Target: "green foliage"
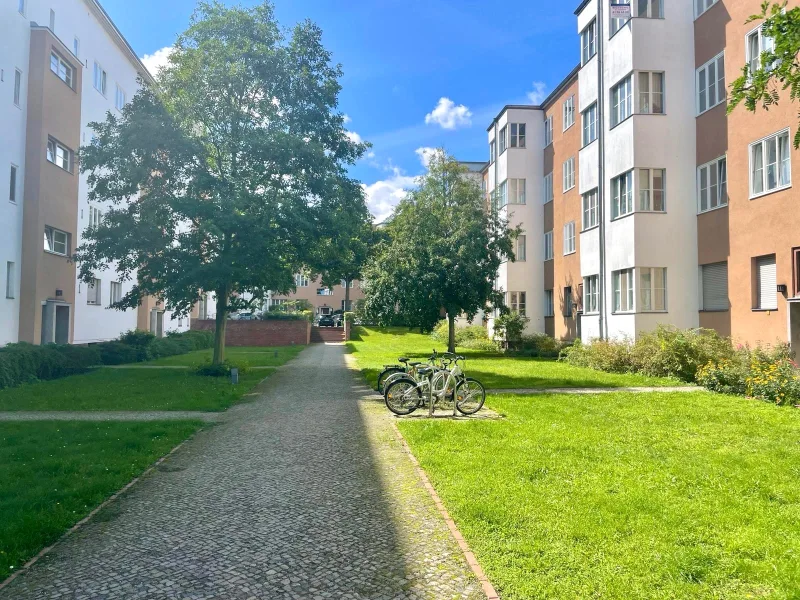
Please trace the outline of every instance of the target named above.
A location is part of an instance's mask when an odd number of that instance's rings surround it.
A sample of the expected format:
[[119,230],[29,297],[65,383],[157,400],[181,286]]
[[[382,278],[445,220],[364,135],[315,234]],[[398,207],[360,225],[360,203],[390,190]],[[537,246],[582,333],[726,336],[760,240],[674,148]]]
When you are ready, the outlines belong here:
[[352,325],[354,322],[356,318],[356,316],[355,312],[354,312],[346,311],[348,312],[344,312],[344,320],[348,323]]
[[50,345],[38,346],[26,343],[4,345],[0,350],[0,389],[12,387],[32,381],[56,379],[85,371],[90,366],[98,364],[99,360],[96,351],[85,347]]
[[295,300],[289,300],[280,304],[274,305],[270,307],[268,313],[293,313],[313,310],[313,306],[309,300],[303,299],[297,299]]
[[495,211],[487,211],[483,195],[478,185],[466,175],[466,169],[443,151],[437,151],[430,161],[428,173],[419,179],[417,188],[399,203],[385,228],[386,239],[378,244],[364,271],[365,314],[367,322],[389,325],[399,323],[429,332],[440,319],[443,311],[452,316],[465,314],[470,320],[489,304],[499,304],[502,295],[493,289],[497,270],[504,260],[513,260],[513,243],[520,230],[508,228],[508,222]]
[[149,359],[150,355],[147,348],[132,346],[116,340],[94,344],[100,355],[102,364],[107,365],[118,365],[145,361]]
[[239,374],[244,374],[248,372],[250,368],[249,365],[246,361],[236,361],[238,362],[224,361],[226,362],[216,364],[210,363],[206,363],[195,368],[194,371],[197,375],[211,377],[229,377],[233,368],[238,369]]
[[[486,329],[480,325],[470,325],[466,326],[456,326],[455,333],[456,347],[488,351],[497,351],[497,346],[488,337]],[[435,341],[440,343],[447,344],[449,339],[449,325],[447,320],[441,320],[434,328],[431,334],[431,338]]]
[[509,311],[501,314],[495,319],[494,328],[495,338],[510,342],[515,342],[521,340],[526,326],[530,319],[521,313],[513,311]]
[[313,321],[313,311],[283,312],[276,312],[270,311],[261,314],[261,320],[272,320],[295,321]]
[[120,342],[131,346],[147,348],[156,338],[154,334],[148,331],[136,329],[124,333],[119,339]]
[[631,343],[627,340],[595,340],[590,344],[583,344],[579,339],[572,346],[563,350],[560,355],[560,360],[577,367],[583,367],[611,373],[634,373],[630,354]]
[[[750,17],[747,22],[762,21],[762,35],[774,40],[774,49],[762,53],[758,69],[752,71],[748,63],[743,66],[739,77],[731,84],[727,110],[729,114],[742,102],[748,111],[754,112],[759,105],[765,110],[779,103],[781,92],[788,90],[789,101],[796,101],[800,96],[800,65],[797,61],[797,57],[800,52],[800,7],[787,8],[787,2],[774,3],[767,0],[761,4],[761,12]],[[800,147],[800,127],[794,137],[794,148]]]
[[546,334],[533,334],[531,335],[523,335],[520,340],[515,346],[511,353],[517,356],[525,356],[539,358],[557,358],[563,350],[570,346],[574,342],[567,342],[558,340]]
[[[145,295],[160,298],[178,315],[189,313],[204,290],[216,294],[218,317],[224,320],[229,312],[261,306],[268,290],[288,292],[294,287],[294,275],[304,267],[316,272],[319,246],[329,247],[343,219],[362,224],[367,215],[362,187],[347,175],[347,168],[361,157],[369,146],[349,140],[338,105],[341,71],[322,44],[322,30],[307,20],[286,31],[279,26],[271,3],[265,1],[248,8],[201,1],[187,30],[178,37],[166,67],[159,72],[157,86],[144,85],[120,115],[109,113],[104,122],[90,124],[94,141],[81,151],[81,171],[88,173],[89,199],[112,205],[99,226],[90,228],[76,254],[82,280],[88,281],[114,261],[120,275],[137,279],[134,286],[114,307],[120,309],[136,307]],[[224,360],[223,326],[216,330],[215,363]]]

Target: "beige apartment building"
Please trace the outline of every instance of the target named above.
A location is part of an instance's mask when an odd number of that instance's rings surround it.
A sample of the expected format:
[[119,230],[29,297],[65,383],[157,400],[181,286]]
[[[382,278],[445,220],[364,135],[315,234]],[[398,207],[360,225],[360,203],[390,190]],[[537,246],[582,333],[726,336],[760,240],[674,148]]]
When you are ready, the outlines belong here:
[[346,294],[344,281],[332,288],[325,287],[319,278],[313,279],[299,274],[295,276],[296,293],[284,295],[280,294],[271,294],[268,303],[270,307],[279,305],[289,301],[302,300],[308,301],[312,305],[315,317],[331,314],[340,310],[344,311],[353,309],[357,301],[364,297],[358,281],[350,282],[349,299],[349,308],[345,308],[345,298]]

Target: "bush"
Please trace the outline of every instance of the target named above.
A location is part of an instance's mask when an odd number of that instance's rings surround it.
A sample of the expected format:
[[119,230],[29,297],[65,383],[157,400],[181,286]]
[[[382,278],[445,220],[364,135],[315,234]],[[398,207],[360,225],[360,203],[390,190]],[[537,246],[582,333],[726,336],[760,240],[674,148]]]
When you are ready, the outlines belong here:
[[246,373],[249,369],[249,364],[245,362],[233,363],[226,361],[216,365],[209,363],[204,364],[195,368],[194,372],[198,375],[212,377],[225,377],[230,376],[231,369],[237,368],[240,374]]
[[613,373],[627,373],[634,372],[634,368],[631,353],[631,344],[629,340],[595,340],[590,344],[584,344],[577,340],[572,346],[565,349],[560,353],[560,359],[574,366],[585,367]]
[[130,330],[126,332],[117,340],[128,345],[143,348],[147,347],[156,339],[155,335],[148,331],[138,329],[134,330]]
[[748,376],[745,381],[746,395],[780,405],[797,405],[800,401],[800,371],[798,371],[797,366],[789,357],[788,347],[783,347],[771,352],[760,349],[751,352]]
[[572,342],[560,341],[552,337],[545,334],[534,334],[523,336],[519,342],[512,343],[513,348],[512,353],[518,356],[524,356],[538,358],[558,358],[563,350],[572,344]]
[[314,315],[309,311],[303,311],[291,313],[283,312],[270,311],[261,314],[261,320],[272,320],[295,321],[309,320],[309,315]]
[[495,319],[494,328],[494,335],[496,339],[500,339],[509,342],[515,342],[521,340],[525,328],[530,320],[528,317],[517,312],[510,312],[500,315]]
[[746,381],[749,375],[749,366],[746,360],[742,360],[742,356],[737,356],[732,359],[725,359],[717,363],[710,362],[699,369],[696,375],[696,383],[714,392],[738,395],[746,395],[747,391]]
[[119,341],[110,341],[96,344],[92,346],[97,349],[100,355],[102,365],[117,365],[144,361],[149,359],[149,354],[148,349],[129,345]]
[[[488,337],[486,329],[480,325],[470,325],[468,326],[456,326],[455,331],[455,338],[457,347],[485,350],[497,350],[496,346]],[[449,340],[449,325],[447,320],[441,320],[435,327],[431,334],[432,339],[443,344],[447,344]]]
[[98,364],[99,358],[96,352],[85,347],[73,346],[57,346],[52,344],[43,346],[37,346],[25,343],[18,343],[8,345],[0,349],[0,389],[16,386],[25,383],[40,380],[51,380],[86,371],[88,367]]
[[699,368],[711,362],[719,362],[733,358],[734,350],[730,340],[721,337],[716,331],[705,329],[681,330],[671,326],[659,325],[655,331],[642,334],[630,348],[632,370],[645,375],[657,377],[674,377],[686,382],[694,382]]

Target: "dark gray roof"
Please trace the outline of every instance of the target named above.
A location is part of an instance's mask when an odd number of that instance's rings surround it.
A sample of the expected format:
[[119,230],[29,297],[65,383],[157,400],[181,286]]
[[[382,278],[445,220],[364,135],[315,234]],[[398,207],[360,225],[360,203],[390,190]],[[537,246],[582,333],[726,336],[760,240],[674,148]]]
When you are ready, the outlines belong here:
[[581,13],[583,9],[587,6],[590,1],[591,0],[583,0],[575,11],[574,15],[577,15]]

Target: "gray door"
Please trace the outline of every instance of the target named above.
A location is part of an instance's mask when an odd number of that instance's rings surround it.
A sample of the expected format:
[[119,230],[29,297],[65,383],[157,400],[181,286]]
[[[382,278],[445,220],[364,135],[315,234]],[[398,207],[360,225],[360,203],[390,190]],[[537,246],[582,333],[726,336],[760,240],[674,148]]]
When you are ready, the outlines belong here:
[[70,306],[55,306],[55,344],[69,344],[70,317]]
[[790,334],[789,341],[792,349],[795,353],[795,358],[800,360],[800,302],[789,302],[788,305],[789,309],[790,329]]

